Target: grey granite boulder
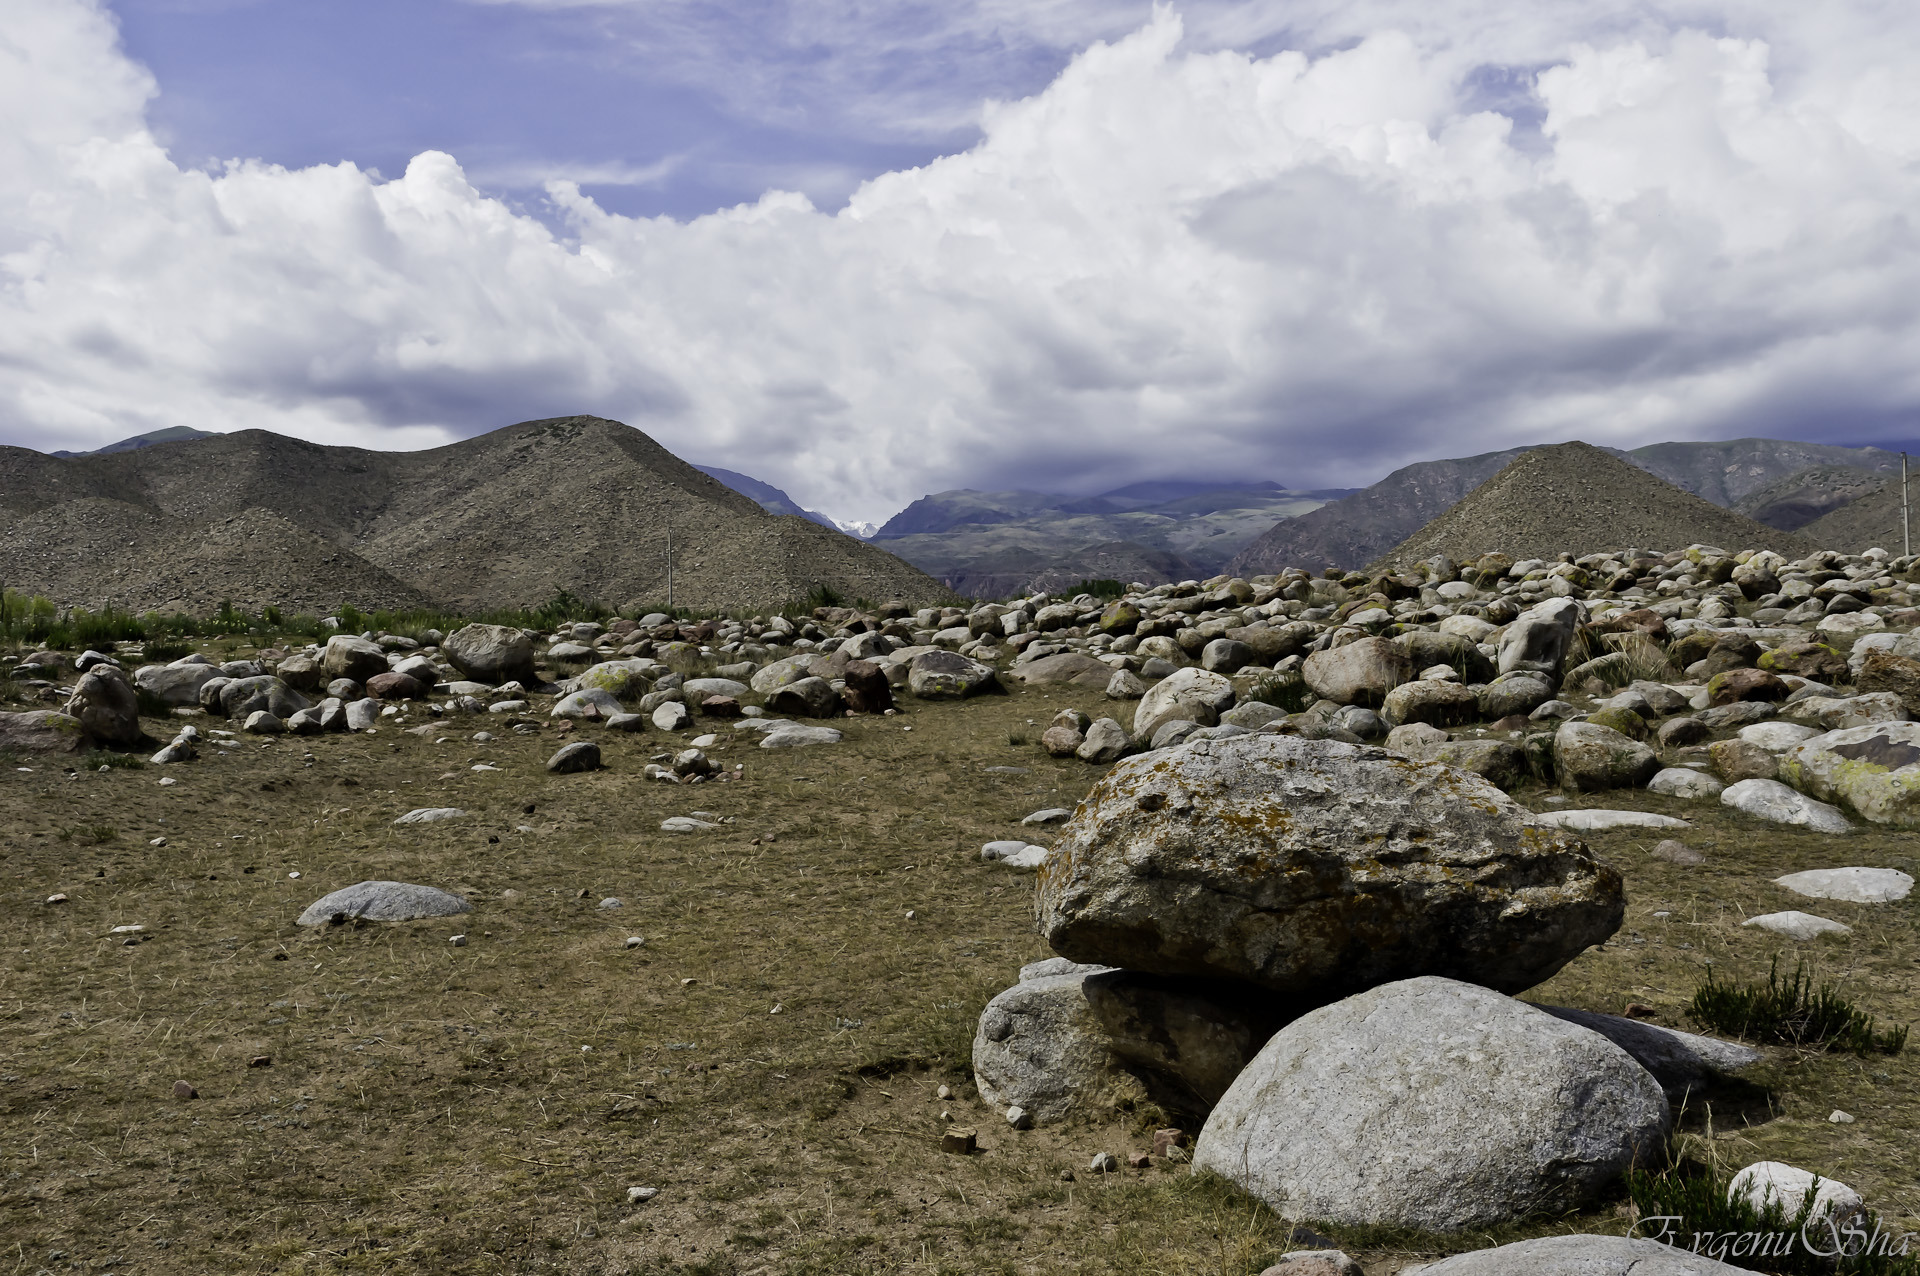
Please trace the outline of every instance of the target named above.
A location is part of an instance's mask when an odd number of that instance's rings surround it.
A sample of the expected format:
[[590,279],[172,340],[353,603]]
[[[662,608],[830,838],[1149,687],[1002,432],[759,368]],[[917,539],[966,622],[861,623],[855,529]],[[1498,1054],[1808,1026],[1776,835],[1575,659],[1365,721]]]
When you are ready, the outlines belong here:
[[1149,742],[1162,725],[1177,720],[1190,721],[1199,726],[1212,726],[1220,720],[1220,714],[1234,705],[1235,695],[1232,682],[1222,674],[1193,667],[1177,670],[1148,689],[1137,705],[1132,726],[1132,736]]
[[190,707],[199,703],[199,691],[204,684],[220,676],[217,666],[202,662],[183,662],[164,665],[145,665],[135,671],[134,680],[138,689],[154,696],[162,702],[172,707]]
[[1544,1237],[1457,1255],[1441,1261],[1401,1268],[1400,1276],[1753,1276],[1752,1269],[1732,1266],[1653,1239],[1582,1234]]
[[995,670],[990,666],[950,651],[930,651],[914,657],[909,666],[908,687],[914,695],[927,699],[960,699],[1000,689]]
[[1920,723],[1884,722],[1832,731],[1812,737],[1788,749],[1778,762],[1781,779],[1820,801],[1848,806],[1872,823],[1906,826],[1920,824]]
[[1764,1055],[1754,1048],[1609,1014],[1535,1003],[1537,1009],[1600,1034],[1631,1056],[1659,1082],[1672,1100],[1678,1101],[1698,1087],[1739,1072],[1764,1060]]
[[1339,704],[1357,704],[1367,707],[1379,707],[1393,688],[1412,679],[1416,672],[1406,650],[1387,639],[1372,637],[1310,654],[1301,666],[1305,682],[1315,695]]
[[336,635],[328,639],[320,660],[322,670],[327,678],[347,678],[363,683],[372,676],[389,672],[390,664],[384,649],[372,641],[349,635]]
[[1562,787],[1584,792],[1640,787],[1648,783],[1660,769],[1659,757],[1652,749],[1609,727],[1585,722],[1567,722],[1560,725],[1553,738],[1553,757],[1556,775]]
[[1497,1225],[1537,1213],[1558,1212],[1592,1202],[1631,1166],[1662,1155],[1671,1111],[1659,1084],[1629,1055],[1600,1035],[1476,985],[1428,976],[1384,985],[1313,1012],[1277,1032],[1214,1107],[1195,1145],[1194,1171],[1217,1171],[1289,1217],[1447,1232]]
[[472,910],[465,898],[436,888],[393,881],[364,881],[328,894],[308,907],[297,920],[298,925],[312,926],[347,920],[399,921],[462,914]]
[[81,675],[68,700],[65,711],[80,722],[83,732],[93,742],[105,745],[126,746],[140,743],[145,737],[139,723],[137,691],[122,669],[112,665],[97,664]]

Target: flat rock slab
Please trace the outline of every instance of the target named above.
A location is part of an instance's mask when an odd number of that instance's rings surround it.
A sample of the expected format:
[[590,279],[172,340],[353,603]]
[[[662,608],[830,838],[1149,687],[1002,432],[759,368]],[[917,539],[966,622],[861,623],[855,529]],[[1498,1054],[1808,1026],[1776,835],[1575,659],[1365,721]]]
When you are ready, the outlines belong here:
[[1555,828],[1583,832],[1605,831],[1628,828],[1690,828],[1691,824],[1679,818],[1641,811],[1606,809],[1581,809],[1541,813],[1537,818],[1543,823]]
[[394,825],[406,825],[430,823],[461,818],[468,814],[462,808],[421,808],[410,811],[393,820]]
[[1751,917],[1742,925],[1755,927],[1802,941],[1813,940],[1824,934],[1850,934],[1852,929],[1844,924],[1799,911],[1790,910]]
[[1672,1100],[1683,1097],[1694,1088],[1714,1078],[1736,1073],[1763,1060],[1765,1055],[1751,1047],[1608,1014],[1530,1002],[1547,1013],[1600,1034],[1633,1057],[1661,1084]]
[[719,824],[687,816],[674,816],[663,820],[660,826],[661,831],[672,833],[685,833],[706,831],[718,828]]
[[1049,825],[1066,821],[1073,814],[1070,810],[1062,808],[1049,808],[1032,812],[1021,820],[1022,826]]
[[833,728],[810,726],[786,722],[765,733],[760,741],[760,748],[785,748],[837,744],[844,738],[841,732]]
[[1590,1235],[1571,1235],[1540,1238],[1454,1256],[1439,1262],[1402,1268],[1399,1276],[1752,1276],[1751,1269],[1735,1267],[1651,1239]]
[[1910,875],[1893,869],[1862,867],[1844,867],[1799,872],[1774,879],[1776,884],[1803,896],[1859,903],[1888,903],[1907,898],[1915,881]]
[[1038,869],[1048,853],[1048,848],[1018,840],[1001,840],[984,844],[981,850],[981,859],[988,861],[997,862],[1007,867],[1026,870]]
[[323,925],[336,920],[401,921],[468,913],[472,908],[464,898],[437,888],[393,881],[364,881],[328,894],[310,905],[296,921],[303,926]]
[[1816,800],[1779,781],[1760,778],[1749,778],[1729,786],[1719,795],[1722,804],[1765,820],[1808,828],[1814,831],[1839,834],[1852,832],[1852,825],[1837,807]]

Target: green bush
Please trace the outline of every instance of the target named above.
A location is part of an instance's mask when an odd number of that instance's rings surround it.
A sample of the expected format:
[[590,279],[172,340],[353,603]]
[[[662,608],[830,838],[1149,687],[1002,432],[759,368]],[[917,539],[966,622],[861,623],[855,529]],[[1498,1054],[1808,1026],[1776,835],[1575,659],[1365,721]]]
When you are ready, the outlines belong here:
[[1706,982],[1697,989],[1687,1011],[1692,1019],[1710,1030],[1751,1039],[1864,1054],[1873,1051],[1891,1054],[1902,1051],[1909,1031],[1904,1026],[1877,1033],[1874,1019],[1860,1011],[1830,984],[1815,985],[1803,962],[1797,963],[1794,972],[1785,982],[1778,979],[1778,957],[1771,964],[1766,985],[1740,985],[1720,983],[1710,967]]
[[1081,581],[1064,592],[1063,596],[1069,598],[1084,594],[1100,598],[1112,599],[1120,597],[1126,593],[1126,587],[1124,583],[1117,580],[1101,578],[1096,580],[1090,578]]

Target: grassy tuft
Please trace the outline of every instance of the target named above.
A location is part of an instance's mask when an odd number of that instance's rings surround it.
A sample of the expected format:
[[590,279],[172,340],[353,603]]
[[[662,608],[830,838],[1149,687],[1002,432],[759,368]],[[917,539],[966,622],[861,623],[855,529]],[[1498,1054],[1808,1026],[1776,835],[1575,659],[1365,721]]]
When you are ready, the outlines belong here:
[[1861,1054],[1872,1052],[1896,1054],[1903,1049],[1909,1030],[1903,1026],[1877,1033],[1874,1018],[1861,1012],[1829,983],[1816,986],[1802,961],[1785,982],[1779,978],[1777,956],[1770,966],[1766,984],[1739,985],[1718,982],[1711,967],[1688,1007],[1690,1018],[1710,1030],[1757,1040]]

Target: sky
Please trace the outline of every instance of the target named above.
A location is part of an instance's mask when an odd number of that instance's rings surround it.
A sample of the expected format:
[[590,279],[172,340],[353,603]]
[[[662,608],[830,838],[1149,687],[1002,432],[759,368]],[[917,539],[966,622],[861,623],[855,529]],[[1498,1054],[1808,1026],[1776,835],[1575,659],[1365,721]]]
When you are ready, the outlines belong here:
[[687,459],[747,472],[838,518],[880,521],[923,493],[962,487],[1094,492],[1149,478],[1264,479],[1299,488],[1363,485],[1408,462],[1574,438],[1617,446],[1753,435],[1860,444],[1920,437],[1920,26],[1901,2],[1756,0],[1192,0],[945,0],[8,0],[0,34],[0,444],[81,450],[162,427],[257,428],[362,448],[428,448],[536,417],[593,413],[630,422]]

